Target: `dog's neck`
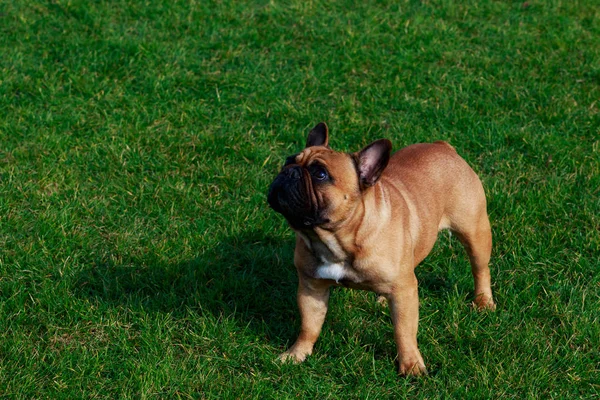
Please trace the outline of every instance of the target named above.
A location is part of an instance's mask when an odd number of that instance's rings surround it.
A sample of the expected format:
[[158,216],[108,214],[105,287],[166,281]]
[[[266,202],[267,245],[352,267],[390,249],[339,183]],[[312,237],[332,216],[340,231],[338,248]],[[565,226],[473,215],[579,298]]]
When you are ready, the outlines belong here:
[[297,233],[305,243],[309,249],[314,255],[316,259],[320,262],[336,263],[349,261],[348,260],[350,253],[347,248],[345,249],[339,237],[335,232],[316,227],[315,228]]
[[[374,202],[378,204],[371,205],[371,209],[376,209],[381,212],[385,213],[388,208],[380,187],[373,187],[367,195],[363,196],[353,209],[344,220],[318,226],[304,230],[296,231],[317,260],[321,262],[339,263],[341,262],[351,264],[362,248],[362,240],[368,240],[368,232],[360,232],[365,228],[370,231],[371,228],[365,226],[365,207],[368,202]],[[350,243],[343,238],[354,238]]]

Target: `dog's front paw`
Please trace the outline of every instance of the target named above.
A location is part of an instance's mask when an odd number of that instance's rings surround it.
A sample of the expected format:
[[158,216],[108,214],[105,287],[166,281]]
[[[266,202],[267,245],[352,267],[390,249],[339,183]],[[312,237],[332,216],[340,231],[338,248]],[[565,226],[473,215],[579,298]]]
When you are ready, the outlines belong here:
[[399,374],[403,376],[418,376],[427,375],[427,370],[425,366],[424,361],[421,355],[417,352],[413,354],[408,354],[400,355],[399,362]]
[[310,353],[297,351],[290,349],[289,350],[279,355],[278,360],[281,362],[291,362],[297,364],[303,362],[309,354]]
[[427,375],[428,373],[424,363],[418,360],[414,361],[410,361],[402,362],[399,366],[399,374],[403,376],[420,376]]
[[477,296],[476,296],[474,302],[473,300],[473,304],[474,308],[478,311],[484,311],[486,310],[491,311],[495,311],[496,309],[496,305],[494,302],[492,297],[484,295],[485,294],[481,294]]

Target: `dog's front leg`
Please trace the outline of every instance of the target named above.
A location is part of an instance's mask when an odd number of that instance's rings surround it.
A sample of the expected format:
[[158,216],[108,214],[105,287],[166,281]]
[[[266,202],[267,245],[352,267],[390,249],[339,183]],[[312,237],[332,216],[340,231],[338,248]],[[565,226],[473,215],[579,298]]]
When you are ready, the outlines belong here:
[[417,334],[419,315],[419,306],[417,280],[415,275],[411,272],[397,285],[387,297],[394,326],[394,335],[397,346],[399,366],[399,373],[402,375],[417,375],[428,374],[422,357],[419,351],[417,343]]
[[299,284],[297,298],[298,305],[301,317],[301,330],[299,336],[296,341],[287,351],[280,355],[280,360],[286,360],[291,359],[296,362],[301,362],[305,360],[306,356],[312,354],[313,347],[321,331],[322,326],[324,322],[328,307],[329,291],[330,285],[322,281],[313,279],[301,278]]

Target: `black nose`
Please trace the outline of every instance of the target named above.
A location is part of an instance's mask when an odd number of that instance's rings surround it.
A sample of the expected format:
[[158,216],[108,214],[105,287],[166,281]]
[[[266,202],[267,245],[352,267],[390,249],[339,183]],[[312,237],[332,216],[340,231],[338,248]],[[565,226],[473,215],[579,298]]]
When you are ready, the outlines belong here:
[[301,167],[299,166],[293,166],[293,167],[286,168],[284,172],[286,176],[286,177],[297,180],[301,178]]

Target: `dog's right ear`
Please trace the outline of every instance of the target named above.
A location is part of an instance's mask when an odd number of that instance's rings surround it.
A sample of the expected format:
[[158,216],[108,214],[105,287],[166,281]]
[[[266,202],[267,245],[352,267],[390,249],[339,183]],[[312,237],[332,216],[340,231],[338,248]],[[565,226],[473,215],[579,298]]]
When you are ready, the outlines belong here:
[[391,142],[386,139],[381,139],[372,143],[355,155],[357,161],[360,183],[363,189],[374,185],[389,162],[392,146]]
[[320,122],[311,130],[308,136],[307,140],[306,147],[319,146],[323,146],[328,147],[328,127],[324,122]]

